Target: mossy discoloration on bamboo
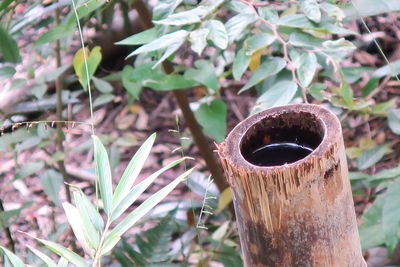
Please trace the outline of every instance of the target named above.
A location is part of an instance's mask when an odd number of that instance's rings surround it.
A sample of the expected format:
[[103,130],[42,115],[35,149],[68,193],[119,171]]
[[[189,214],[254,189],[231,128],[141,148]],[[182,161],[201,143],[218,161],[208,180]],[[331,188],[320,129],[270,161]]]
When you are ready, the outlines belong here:
[[[325,109],[312,105],[294,105],[273,109],[254,115],[237,126],[229,135],[225,142],[219,146],[218,152],[229,183],[232,189],[243,253],[246,266],[364,266],[359,241],[343,143],[340,123],[335,116]],[[299,142],[315,149],[310,155],[294,163],[271,167],[255,166],[246,160],[246,155],[259,146],[269,142],[288,141],[286,140]]]

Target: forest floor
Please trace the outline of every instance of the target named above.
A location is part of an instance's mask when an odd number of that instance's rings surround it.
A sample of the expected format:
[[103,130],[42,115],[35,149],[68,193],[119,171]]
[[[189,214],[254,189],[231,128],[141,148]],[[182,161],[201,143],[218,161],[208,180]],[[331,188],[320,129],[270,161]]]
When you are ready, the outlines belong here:
[[[168,163],[184,155],[194,157],[195,161],[188,161],[186,166],[182,165],[168,171],[150,187],[148,191],[140,197],[138,203],[168,183],[186,168],[194,166],[205,177],[209,176],[203,161],[199,156],[197,148],[193,145],[172,93],[162,93],[144,89],[138,101],[128,107],[126,93],[120,83],[114,83],[114,92],[117,96],[113,102],[94,109],[94,117],[96,134],[102,136],[107,145],[113,145],[118,151],[119,161],[114,170],[114,183],[118,180],[130,159],[140,145],[153,132],[157,132],[157,139],[150,155],[137,181],[138,182]],[[10,152],[0,152],[0,197],[6,210],[18,209],[25,203],[31,203],[11,224],[10,229],[18,251],[25,251],[26,245],[35,242],[20,231],[39,237],[48,237],[60,224],[67,222],[62,209],[54,205],[42,188],[39,175],[33,174],[26,178],[12,182],[19,170],[16,164],[23,166],[30,162],[41,160],[48,162],[57,151],[55,147],[50,145],[46,150],[36,147],[18,153]],[[93,151],[90,147],[90,127],[86,125],[78,125],[64,124],[63,129],[65,136],[65,163],[72,183],[79,186],[88,194],[94,194]],[[347,147],[354,146],[365,136],[374,140],[376,144],[391,143],[393,149],[371,172],[377,171],[398,165],[400,158],[400,139],[389,131],[386,119],[379,117],[372,117],[366,123],[361,115],[349,114],[346,118],[342,118],[345,143]],[[389,14],[385,16],[367,18],[366,22],[383,48],[390,62],[400,58],[400,14]],[[376,68],[386,64],[372,40],[361,23],[352,23],[349,28],[360,33],[351,41],[370,40],[370,45],[366,47],[359,47],[347,61],[343,62],[344,66],[357,66],[361,65]],[[236,86],[222,91],[222,97],[228,105],[228,132],[239,122],[249,115],[249,111],[256,98],[250,93],[238,96]],[[377,103],[389,100],[400,95],[400,83],[392,78],[383,81],[373,97]],[[201,201],[202,199],[192,193],[182,184],[167,197],[165,201],[174,201],[191,198]],[[68,118],[76,121],[91,122],[88,99],[85,92],[80,98],[84,108]],[[35,112],[31,114],[22,114],[23,119],[36,120],[55,120],[55,109],[49,109],[44,112]],[[385,258],[385,251],[371,250],[370,266],[380,266]],[[357,214],[361,215],[363,210],[370,205],[371,197],[366,201],[365,196],[354,196]],[[204,95],[200,90],[194,90],[188,95],[190,100],[195,100]],[[356,86],[356,96],[360,95],[358,91],[369,79],[365,74]],[[5,233],[0,231],[0,244],[7,244],[8,240]],[[60,233],[67,243],[72,237],[67,230]],[[27,95],[20,103],[25,103],[31,99]],[[63,189],[60,195],[61,200],[65,200],[65,193]],[[73,106],[69,105],[66,110],[71,110]],[[210,139],[210,147],[215,147]],[[322,76],[320,82],[326,82]],[[182,146],[182,150],[173,151]],[[350,169],[354,167],[350,162]],[[132,230],[138,232],[140,228]],[[184,140],[180,137],[189,137]],[[108,69],[106,65],[102,69]]]

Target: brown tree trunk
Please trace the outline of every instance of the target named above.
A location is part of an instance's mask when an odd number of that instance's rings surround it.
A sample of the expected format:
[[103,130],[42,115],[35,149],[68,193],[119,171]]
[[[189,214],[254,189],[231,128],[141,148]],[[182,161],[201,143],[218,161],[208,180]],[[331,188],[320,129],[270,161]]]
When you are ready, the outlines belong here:
[[[234,128],[225,141],[219,148],[219,155],[233,193],[233,197],[245,266],[327,266],[350,267],[366,266],[361,250],[351,190],[340,122],[330,111],[315,105],[288,105],[267,110],[249,117]],[[273,153],[273,157],[255,158],[261,147],[273,147],[272,143],[284,146],[297,145],[302,148],[309,148],[312,153],[295,161],[283,160],[281,152]],[[297,152],[289,150],[288,158],[295,157]],[[282,163],[275,163],[281,159]]]

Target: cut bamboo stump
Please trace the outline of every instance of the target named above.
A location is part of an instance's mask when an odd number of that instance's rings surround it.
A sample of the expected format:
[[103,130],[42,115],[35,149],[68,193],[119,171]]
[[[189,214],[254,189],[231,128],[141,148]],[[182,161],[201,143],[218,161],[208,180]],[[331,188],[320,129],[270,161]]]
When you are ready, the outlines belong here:
[[[232,191],[243,257],[246,266],[327,266],[350,267],[366,266],[361,250],[351,190],[340,122],[335,115],[326,109],[315,105],[288,105],[267,110],[254,115],[243,121],[235,127],[218,149],[219,156]],[[276,164],[282,157],[281,151],[274,151],[269,159],[255,159],[254,155],[263,147],[273,147],[273,144],[292,144],[311,149],[311,154],[291,163]],[[297,152],[289,151],[289,159]],[[266,166],[271,160],[275,166]]]

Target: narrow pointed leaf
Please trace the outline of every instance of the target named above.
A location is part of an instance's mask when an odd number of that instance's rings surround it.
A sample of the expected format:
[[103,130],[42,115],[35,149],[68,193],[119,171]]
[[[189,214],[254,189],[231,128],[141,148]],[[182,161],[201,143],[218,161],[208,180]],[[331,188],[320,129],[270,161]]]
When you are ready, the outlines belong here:
[[57,267],[57,265],[52,259],[42,252],[34,248],[29,245],[26,246],[37,256],[49,267]]
[[110,166],[108,156],[105,148],[97,136],[93,135],[94,149],[94,158],[96,166],[96,171],[99,178],[99,185],[101,197],[102,201],[103,201],[105,213],[110,217],[112,210],[112,199],[113,195],[112,190],[112,179]]
[[232,70],[233,72],[233,76],[235,80],[240,80],[243,74],[247,69],[249,65],[250,61],[250,56],[246,55],[246,50],[243,48],[237,52],[237,53],[233,62]]
[[78,208],[80,209],[80,204],[84,205],[83,206],[82,210],[86,210],[87,213],[91,221],[95,227],[98,231],[102,231],[104,228],[104,223],[103,219],[97,210],[91,202],[82,191],[79,191],[80,196],[82,201],[81,203],[77,203]]
[[126,217],[112,230],[110,234],[115,235],[121,236],[135,224],[139,220],[146,214],[163,199],[182,181],[186,178],[186,176],[194,169],[190,169],[181,175],[172,182],[151,196],[145,201],[137,208]]
[[161,37],[149,43],[142,46],[134,51],[130,54],[129,53],[128,57],[142,53],[146,53],[163,49],[165,49],[177,43],[182,43],[185,39],[188,36],[189,32],[185,30],[181,30],[174,32],[164,35]]
[[0,249],[2,249],[4,253],[9,260],[13,266],[14,267],[23,267],[27,266],[22,262],[22,260],[17,257],[17,256],[7,249],[5,247],[1,246],[0,245]]
[[67,202],[63,202],[63,207],[67,217],[69,223],[75,235],[75,236],[86,253],[90,255],[93,255],[93,250],[90,246],[88,241],[85,236],[84,228],[84,224],[82,219],[77,208],[71,204]]
[[78,267],[87,267],[89,266],[85,260],[85,259],[80,256],[74,252],[58,244],[51,241],[35,238],[37,240],[48,248],[55,253],[60,256],[66,259],[71,263],[77,266]]
[[133,157],[129,163],[122,176],[115,190],[114,197],[112,203],[115,208],[120,202],[126,196],[133,185],[145,162],[150,152],[156,137],[156,133],[153,133],[143,144],[138,150]]
[[271,59],[266,61],[260,65],[260,66],[253,74],[250,78],[248,82],[240,89],[239,93],[240,93],[250,88],[264,80],[278,73],[286,66],[286,62],[284,59],[280,58],[273,58]]
[[185,158],[179,159],[171,163],[154,173],[138,184],[132,188],[126,196],[119,204],[119,205],[114,208],[113,213],[111,217],[111,221],[113,221],[119,217],[128,207],[132,205],[137,198],[151,185],[158,176],[167,170],[177,165],[188,158],[186,156]]
[[83,194],[77,193],[79,192],[74,192],[74,198],[77,209],[79,213],[79,215],[83,225],[83,229],[85,237],[91,247],[91,248],[95,249],[98,248],[100,240],[100,235],[93,224],[89,216],[89,211],[85,208],[84,201],[82,198]]
[[128,37],[120,41],[115,43],[117,45],[138,45],[147,43],[151,42],[157,38],[157,31],[155,27],[149,29],[138,33]]

